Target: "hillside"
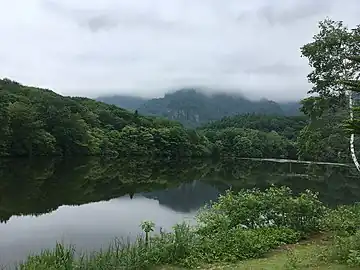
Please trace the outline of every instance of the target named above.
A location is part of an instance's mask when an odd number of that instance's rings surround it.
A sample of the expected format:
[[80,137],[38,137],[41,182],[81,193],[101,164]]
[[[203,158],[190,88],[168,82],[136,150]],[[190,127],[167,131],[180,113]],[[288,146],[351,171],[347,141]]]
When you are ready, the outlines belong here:
[[148,101],[148,99],[143,98],[139,97],[123,95],[111,95],[107,96],[101,96],[95,99],[98,101],[100,101],[111,105],[115,105],[122,108],[129,110],[134,111],[143,105],[144,103]]
[[226,117],[221,120],[212,122],[197,129],[198,132],[206,137],[213,145],[213,154],[226,158],[241,157],[249,157],[264,158],[269,157],[297,159],[297,149],[296,138],[300,132],[306,125],[306,119],[293,119],[283,116],[273,116],[261,114],[248,114],[235,116]]
[[301,104],[300,102],[284,102],[279,104],[284,113],[284,115],[289,116],[293,116],[304,115],[300,112]]
[[0,83],[0,156],[27,156],[70,155],[129,155],[133,156],[140,155],[151,155],[171,157],[202,155],[208,151],[206,138],[200,137],[193,131],[185,130],[181,124],[158,117],[144,117],[113,105],[110,105],[87,98],[74,98],[61,96],[50,90],[25,86],[8,79],[2,79]]
[[149,100],[138,109],[139,113],[146,115],[156,115],[165,117],[172,120],[177,120],[186,126],[193,127],[199,126],[210,121],[218,120],[226,116],[247,113],[284,114],[281,108],[277,103],[268,100],[252,101],[240,96],[234,96],[227,94],[216,94],[209,96],[197,91],[193,89],[184,89],[176,92],[167,94],[162,98]]
[[230,128],[243,128],[257,130],[264,132],[276,132],[290,140],[295,141],[299,135],[300,131],[308,124],[308,117],[304,116],[278,116],[258,114],[245,114],[229,117],[225,117],[222,119],[202,126],[198,129],[207,130],[218,130]]
[[[162,99],[148,101],[143,107],[152,103],[159,105],[152,113],[161,112],[165,116],[179,121],[173,121],[157,116],[143,116],[137,111],[131,112],[116,106],[81,97],[65,97],[46,89],[24,86],[9,79],[0,80],[0,156],[100,156],[138,156],[176,158],[184,157],[215,156],[238,157],[297,158],[296,138],[301,130],[306,124],[304,117],[288,117],[277,115],[283,113],[277,103],[265,100],[254,102],[242,98],[221,94],[209,96],[190,90],[168,94]],[[181,121],[189,126],[199,125],[203,122],[209,121],[225,113],[229,115],[251,110],[257,113],[238,116],[229,116],[208,124],[197,130],[183,128]],[[168,102],[167,112],[164,108],[164,102]],[[177,111],[168,108],[179,108]]]

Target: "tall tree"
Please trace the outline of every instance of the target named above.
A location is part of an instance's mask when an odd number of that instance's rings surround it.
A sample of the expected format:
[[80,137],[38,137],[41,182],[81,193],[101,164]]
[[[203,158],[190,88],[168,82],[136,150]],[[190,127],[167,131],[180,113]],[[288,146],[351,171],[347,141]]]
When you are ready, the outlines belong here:
[[[340,108],[344,109],[347,103],[349,103],[350,119],[352,116],[352,89],[349,88],[349,83],[343,82],[353,82],[356,78],[360,67],[360,63],[355,61],[349,61],[349,56],[359,54],[359,41],[360,25],[351,30],[340,21],[338,22],[328,19],[319,23],[319,33],[314,36],[314,40],[301,48],[302,56],[308,58],[309,64],[313,69],[308,76],[308,80],[314,85],[309,92],[317,96],[308,98],[303,101],[303,111],[312,117],[313,119],[322,114],[323,110],[336,110]],[[355,136],[351,134],[350,145],[352,156],[354,163],[360,172],[360,167],[355,154],[353,141]]]
[[[359,70],[357,74],[355,80],[348,80],[344,81],[344,85],[346,85],[349,89],[349,99],[350,115],[350,119],[347,124],[347,126],[351,132],[350,143],[350,149],[352,158],[357,169],[360,171],[360,165],[356,157],[354,144],[355,134],[360,134],[360,116],[359,118],[360,107],[358,106],[353,107],[354,101],[353,102],[354,92],[360,92],[360,82],[359,80],[360,74]],[[352,56],[348,59],[360,65],[360,57],[358,56]],[[354,117],[354,112],[355,114],[356,117]]]

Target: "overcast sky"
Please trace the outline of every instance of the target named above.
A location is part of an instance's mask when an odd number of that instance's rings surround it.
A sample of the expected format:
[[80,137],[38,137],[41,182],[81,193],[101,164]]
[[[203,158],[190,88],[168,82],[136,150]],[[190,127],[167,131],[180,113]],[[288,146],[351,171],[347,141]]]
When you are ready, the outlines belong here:
[[244,93],[253,97],[265,97],[277,100],[297,99],[303,97],[309,88],[306,77],[309,70],[306,59],[300,58],[300,47],[311,40],[317,29],[317,22],[328,16],[335,20],[344,20],[346,24],[353,26],[360,23],[360,0],[90,0],[0,0],[0,34],[0,77],[7,77],[25,84],[49,88],[66,95],[96,96],[111,93],[131,94],[149,97],[159,96],[171,89],[193,86]]

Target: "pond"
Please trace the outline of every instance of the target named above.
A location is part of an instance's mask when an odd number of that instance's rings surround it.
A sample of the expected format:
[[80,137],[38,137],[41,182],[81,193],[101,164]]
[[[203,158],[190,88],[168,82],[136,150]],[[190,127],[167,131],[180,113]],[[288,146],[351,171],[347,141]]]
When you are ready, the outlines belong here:
[[107,247],[117,237],[131,242],[142,232],[139,226],[142,220],[151,220],[155,222],[157,231],[161,228],[169,230],[175,223],[183,221],[193,222],[197,211],[207,203],[216,200],[218,196],[230,188],[234,190],[253,188],[264,189],[273,184],[278,186],[287,185],[296,193],[309,189],[318,192],[321,200],[328,205],[350,204],[360,200],[360,184],[357,172],[350,166],[304,164],[251,160],[233,160],[218,162],[199,160],[188,160],[180,162],[174,162],[151,160],[105,160],[90,159],[61,159],[5,160],[0,161],[0,265],[13,265],[16,261],[23,260],[31,253],[37,253],[46,248],[53,248],[57,242],[74,245],[78,251],[92,251]]

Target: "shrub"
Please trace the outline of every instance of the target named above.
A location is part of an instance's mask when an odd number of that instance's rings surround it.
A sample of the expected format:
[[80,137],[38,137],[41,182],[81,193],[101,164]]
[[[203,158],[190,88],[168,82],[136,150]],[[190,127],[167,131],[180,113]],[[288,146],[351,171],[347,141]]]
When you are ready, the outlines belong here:
[[349,206],[341,206],[336,209],[328,211],[323,221],[324,230],[334,233],[330,245],[325,252],[323,258],[327,260],[339,262],[351,266],[360,266],[360,204],[356,204]]
[[347,264],[351,266],[360,266],[360,231],[357,231],[354,235],[348,236],[335,236],[332,243],[326,252],[328,260],[342,263]]
[[235,261],[261,257],[271,250],[284,244],[297,242],[301,236],[296,232],[288,228],[268,228],[246,229],[239,227],[233,228],[227,231],[220,231],[216,233],[202,236],[197,251],[202,260],[208,263],[222,261],[229,261],[233,262]]
[[201,225],[201,231],[215,232],[221,228],[231,229],[240,226],[250,229],[269,227],[283,227],[292,229],[301,233],[305,236],[310,233],[319,231],[326,209],[322,203],[318,200],[317,195],[308,191],[302,193],[298,196],[293,196],[290,189],[285,187],[279,188],[271,187],[263,192],[256,189],[250,190],[243,190],[238,193],[229,191],[224,195],[220,196],[218,201],[212,204],[210,209],[203,211],[199,214],[198,219]]
[[328,211],[324,219],[323,227],[324,225],[324,230],[329,231],[335,232],[337,235],[341,235],[346,236],[355,234],[357,230],[360,230],[360,204],[356,204],[349,206],[341,206],[336,209]]

